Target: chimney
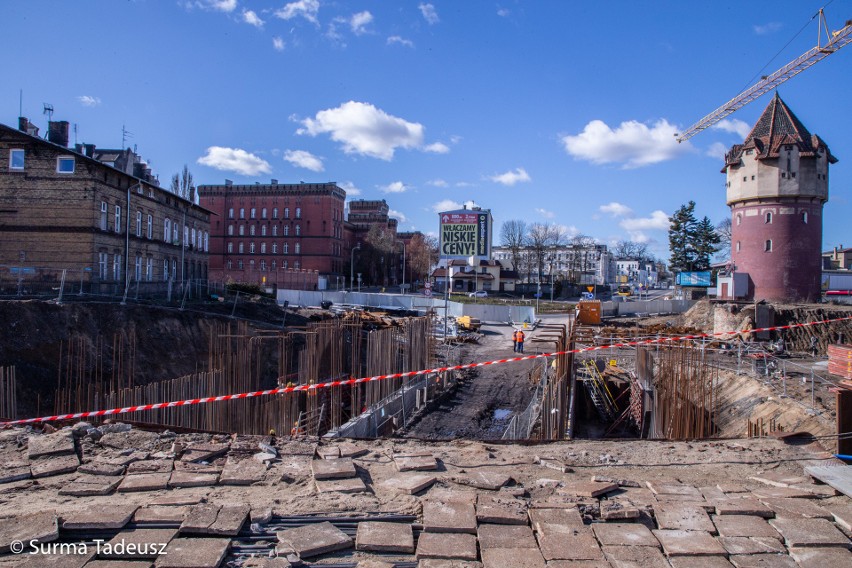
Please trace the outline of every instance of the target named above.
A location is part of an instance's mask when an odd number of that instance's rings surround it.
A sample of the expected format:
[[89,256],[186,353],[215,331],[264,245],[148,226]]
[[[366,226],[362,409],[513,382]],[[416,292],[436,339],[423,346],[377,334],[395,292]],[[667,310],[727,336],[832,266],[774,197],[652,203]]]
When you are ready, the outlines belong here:
[[49,121],[48,140],[53,143],[67,148],[69,139],[69,123],[66,121]]
[[25,132],[29,135],[37,137],[39,129],[33,124],[25,117],[19,117],[19,131]]

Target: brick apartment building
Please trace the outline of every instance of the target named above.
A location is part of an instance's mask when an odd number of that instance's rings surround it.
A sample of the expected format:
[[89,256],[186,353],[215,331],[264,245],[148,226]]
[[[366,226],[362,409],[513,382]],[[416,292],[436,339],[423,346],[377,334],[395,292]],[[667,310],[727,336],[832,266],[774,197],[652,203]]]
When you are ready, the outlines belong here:
[[230,281],[274,285],[286,288],[307,289],[326,286],[319,279],[331,282],[342,275],[348,266],[349,252],[344,236],[344,211],[345,191],[334,182],[318,183],[280,184],[274,179],[268,184],[236,185],[226,179],[225,185],[199,185],[198,190],[201,205],[215,213],[211,226],[210,250],[211,256],[210,278],[222,282]]
[[69,281],[84,283],[95,293],[120,293],[131,287],[144,293],[170,288],[175,283],[206,281],[208,272],[209,211],[160,187],[147,165],[131,150],[101,150],[87,143],[68,148],[68,122],[50,122],[48,140],[38,137],[38,129],[22,116],[18,129],[0,124],[0,284],[6,286],[10,275],[25,275],[29,280],[58,281],[65,269]]

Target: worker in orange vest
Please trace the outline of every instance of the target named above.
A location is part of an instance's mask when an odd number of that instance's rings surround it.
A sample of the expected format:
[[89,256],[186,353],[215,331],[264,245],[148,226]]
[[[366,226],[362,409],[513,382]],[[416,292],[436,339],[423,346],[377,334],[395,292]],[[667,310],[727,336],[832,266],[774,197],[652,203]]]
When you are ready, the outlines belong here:
[[517,338],[518,330],[514,330],[512,335],[513,351],[513,352],[517,352]]
[[525,335],[522,330],[518,330],[516,337],[516,351],[520,353],[524,353],[524,345]]

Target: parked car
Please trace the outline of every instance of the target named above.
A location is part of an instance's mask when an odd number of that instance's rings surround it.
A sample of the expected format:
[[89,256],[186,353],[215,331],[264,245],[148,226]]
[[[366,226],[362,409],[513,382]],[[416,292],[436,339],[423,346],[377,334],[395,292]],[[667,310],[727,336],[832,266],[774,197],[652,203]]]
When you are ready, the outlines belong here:
[[474,297],[483,298],[488,297],[488,292],[484,290],[480,290],[478,291],[472,292],[467,295],[470,297]]

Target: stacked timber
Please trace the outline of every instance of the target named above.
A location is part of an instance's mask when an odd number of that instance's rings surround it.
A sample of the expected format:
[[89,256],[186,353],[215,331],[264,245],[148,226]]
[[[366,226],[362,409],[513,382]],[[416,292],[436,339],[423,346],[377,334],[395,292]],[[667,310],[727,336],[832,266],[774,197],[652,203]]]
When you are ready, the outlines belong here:
[[848,379],[852,380],[852,345],[837,345],[828,345],[828,369],[829,373]]

